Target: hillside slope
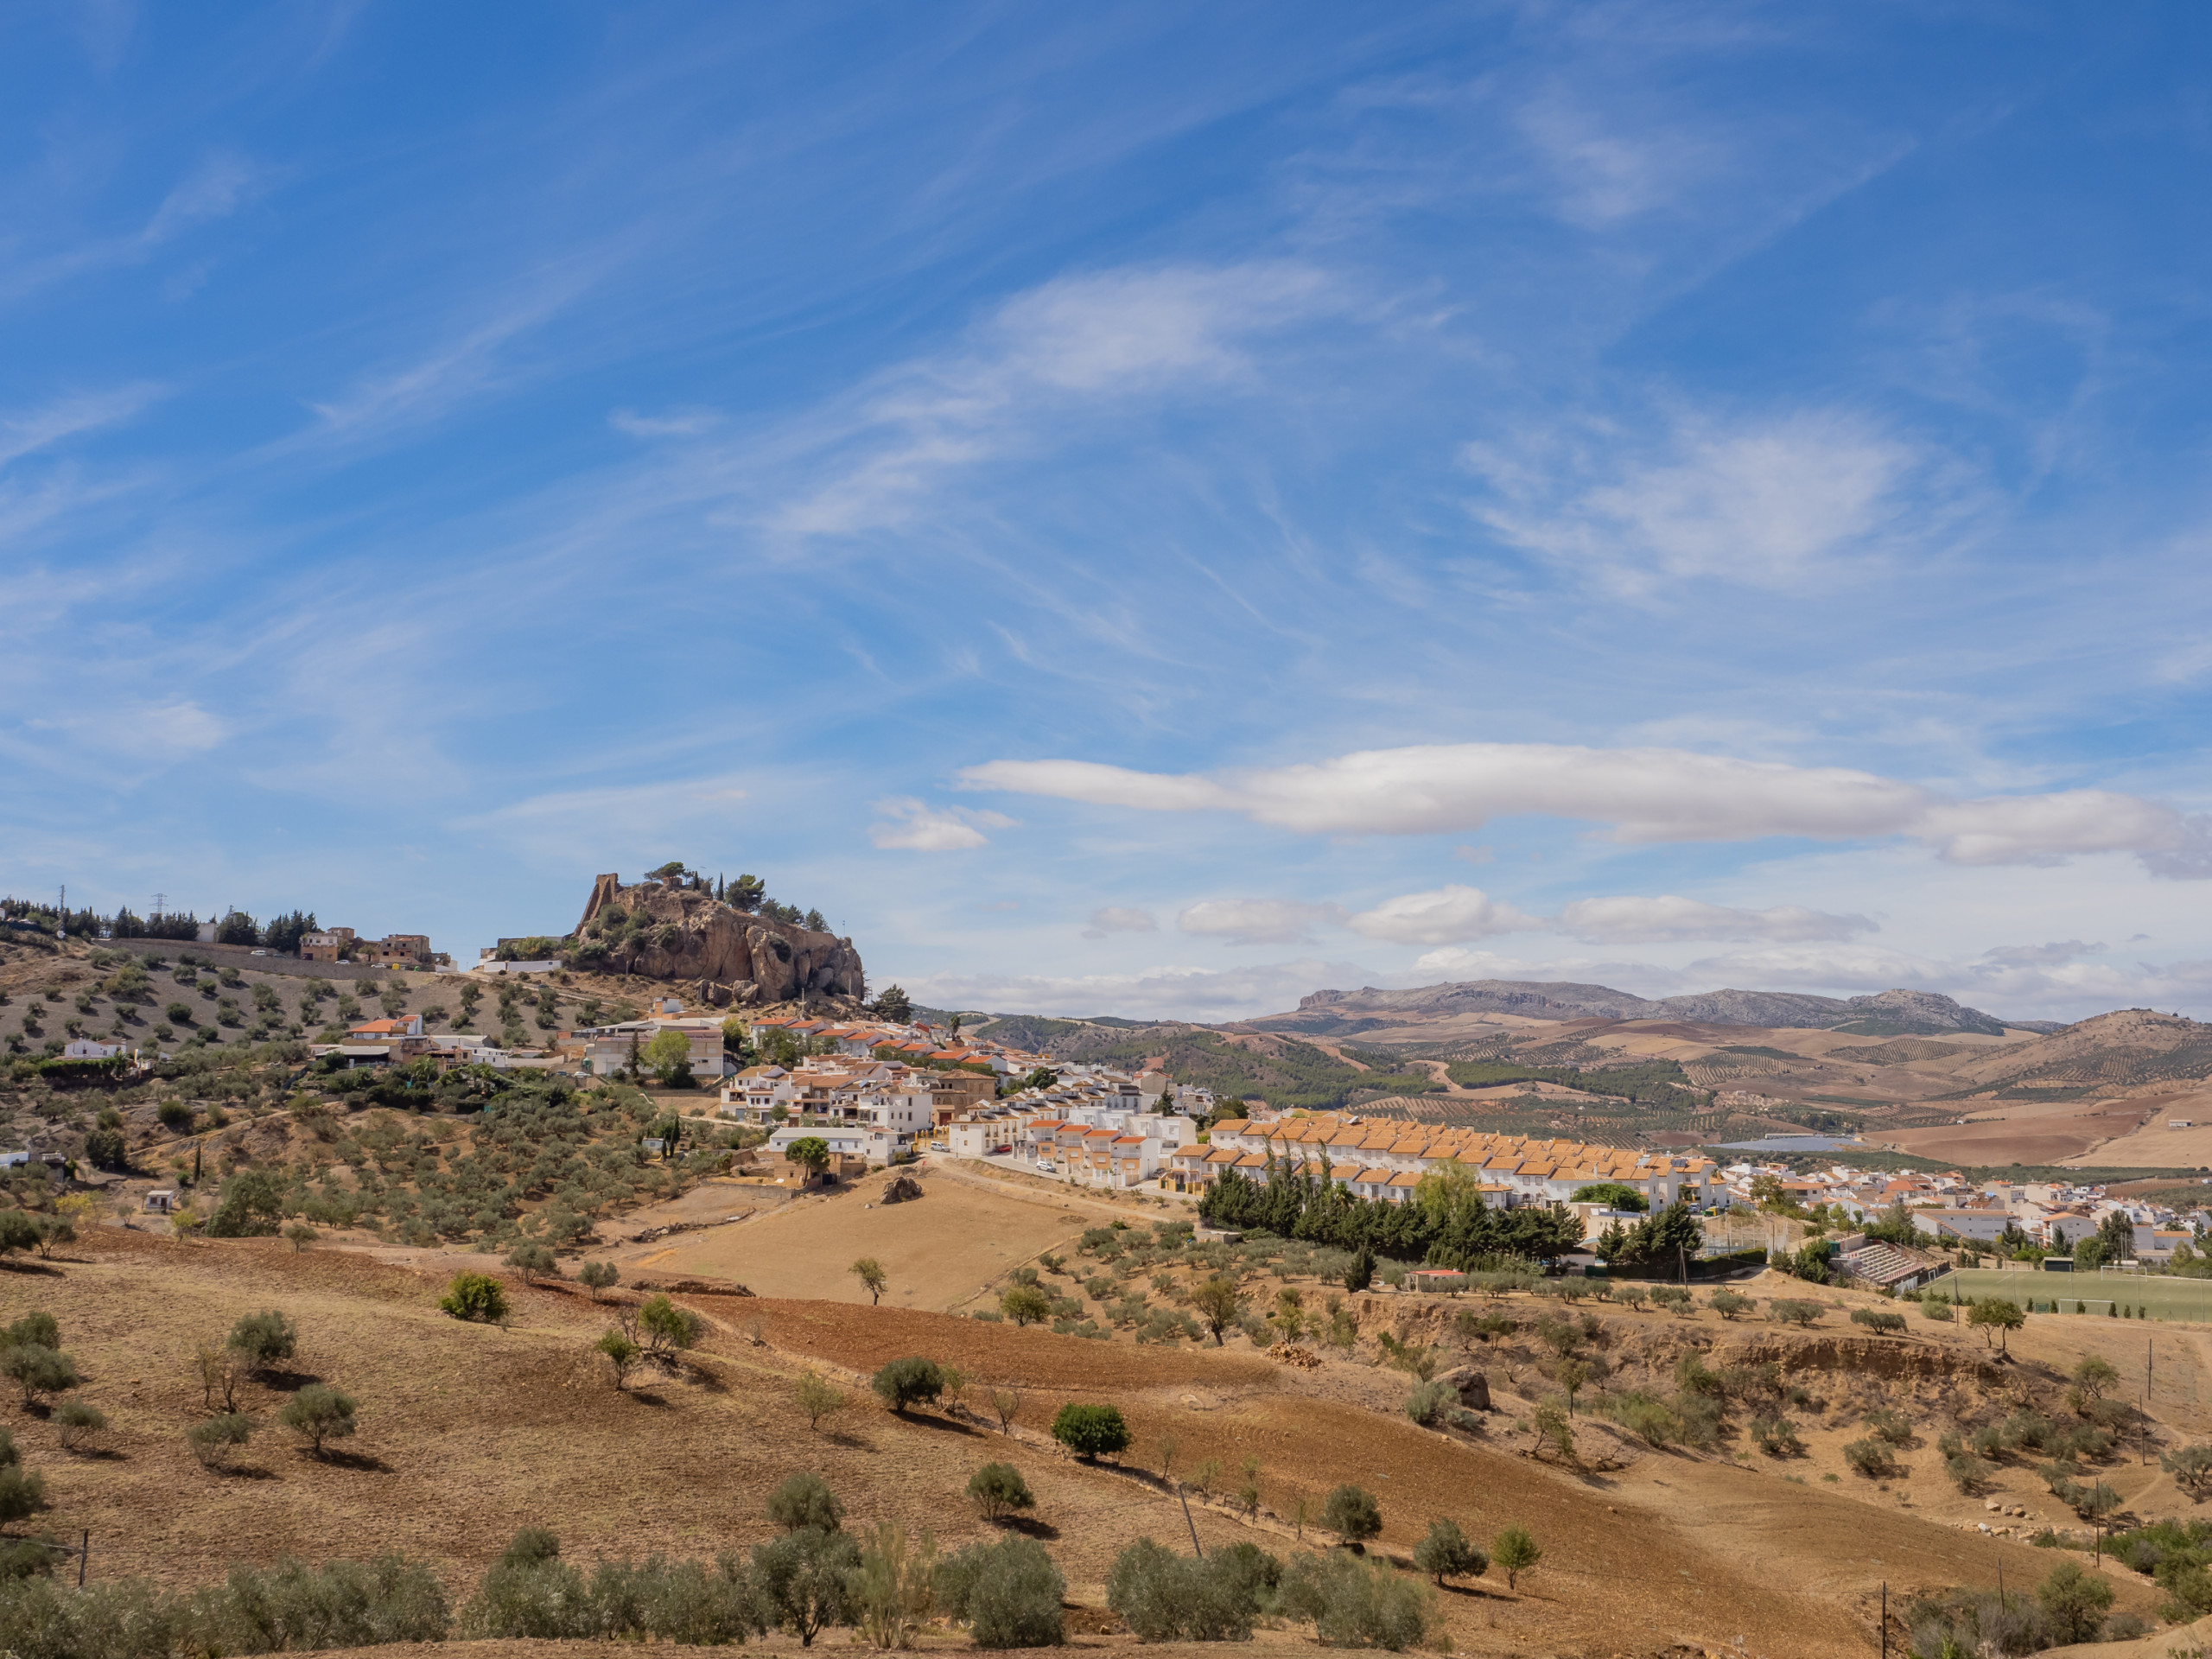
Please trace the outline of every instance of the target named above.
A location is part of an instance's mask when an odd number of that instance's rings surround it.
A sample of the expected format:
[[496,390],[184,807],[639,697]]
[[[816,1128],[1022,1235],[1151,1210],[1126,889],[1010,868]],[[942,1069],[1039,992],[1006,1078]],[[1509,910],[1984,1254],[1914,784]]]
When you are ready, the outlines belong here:
[[[1106,1344],[925,1313],[757,1299],[696,1298],[710,1328],[694,1358],[619,1393],[587,1347],[610,1316],[569,1287],[509,1286],[517,1307],[510,1328],[458,1324],[435,1309],[443,1277],[334,1250],[296,1255],[276,1243],[179,1243],[101,1227],[47,1272],[0,1274],[0,1319],[48,1308],[114,1427],[102,1456],[71,1458],[37,1414],[10,1412],[26,1461],[47,1478],[54,1531],[92,1530],[99,1572],[183,1586],[213,1581],[232,1564],[403,1550],[426,1557],[463,1596],[518,1526],[554,1526],[570,1560],[708,1554],[766,1540],[766,1494],[792,1469],[817,1469],[845,1499],[849,1529],[893,1518],[950,1548],[992,1535],[959,1497],[972,1470],[988,1459],[1014,1462],[1039,1497],[1036,1522],[1079,1605],[1098,1610],[1112,1555],[1138,1535],[1182,1540],[1182,1509],[1150,1478],[1066,1459],[1039,1431],[1065,1400],[1115,1401],[1136,1432],[1130,1465],[1156,1469],[1164,1434],[1179,1439],[1178,1471],[1256,1459],[1265,1510],[1255,1528],[1201,1497],[1191,1512],[1207,1551],[1247,1538],[1282,1556],[1326,1541],[1278,1519],[1346,1481],[1376,1492],[1383,1510],[1382,1554],[1402,1559],[1433,1516],[1450,1515],[1480,1539],[1511,1522],[1534,1529],[1548,1555],[1515,1592],[1492,1574],[1439,1599],[1459,1649],[1598,1656],[1707,1649],[1827,1659],[1868,1650],[1872,1592],[1988,1581],[2000,1559],[2016,1584],[2047,1572],[2050,1556],[1929,1520],[1879,1496],[1789,1484],[1773,1469],[1651,1452],[1602,1478],[1533,1463],[1507,1419],[1471,1440],[1421,1430],[1389,1403],[1359,1404],[1332,1381],[1392,1376],[1337,1362],[1317,1379],[1249,1350]],[[338,1459],[318,1462],[264,1428],[227,1476],[199,1467],[181,1436],[207,1410],[182,1358],[247,1310],[279,1307],[298,1321],[303,1348],[291,1371],[251,1387],[242,1406],[264,1422],[289,1392],[317,1377],[359,1396],[363,1430]],[[963,1365],[977,1385],[1019,1390],[1017,1434],[963,1413],[892,1414],[858,1407],[810,1433],[791,1386],[810,1366],[849,1383],[887,1359],[916,1352]],[[1620,1344],[1720,1328],[1616,1316]],[[1310,1649],[1310,1636],[1292,1630],[1263,1636],[1264,1647]]]
[[1497,1014],[1548,1020],[1669,1020],[1695,1023],[1834,1030],[1872,1036],[1904,1036],[1965,1031],[2002,1035],[2005,1023],[1942,995],[1900,989],[1845,999],[1797,994],[1729,989],[1652,1000],[1601,986],[1567,982],[1484,981],[1448,982],[1404,990],[1319,991],[1301,999],[1297,1011],[1252,1022],[1268,1029],[1345,1029],[1341,1021],[1379,1016],[1439,1018],[1470,1014]]

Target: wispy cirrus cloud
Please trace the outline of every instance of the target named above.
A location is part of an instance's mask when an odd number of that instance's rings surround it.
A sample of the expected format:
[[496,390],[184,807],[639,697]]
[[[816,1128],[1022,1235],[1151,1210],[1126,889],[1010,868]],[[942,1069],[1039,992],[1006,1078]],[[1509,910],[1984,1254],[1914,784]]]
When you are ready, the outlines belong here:
[[0,416],[0,466],[53,447],[73,436],[127,423],[162,396],[167,389],[153,382],[139,382],[94,393],[76,394],[57,398],[33,410]]
[[457,404],[510,385],[520,372],[510,364],[505,348],[541,328],[576,303],[602,276],[615,256],[601,251],[559,263],[521,278],[504,298],[430,346],[398,362],[359,375],[344,391],[309,405],[318,420],[308,431],[274,447],[277,453],[315,441],[372,438],[398,429],[435,422]]
[[1141,398],[1202,388],[1232,389],[1257,383],[1247,343],[1341,302],[1331,279],[1315,268],[1295,263],[1263,262],[1236,265],[1126,268],[1058,278],[1009,298],[977,323],[957,346],[886,370],[800,440],[817,450],[822,480],[771,514],[770,529],[792,536],[851,534],[906,523],[940,480],[1038,443],[1041,431]]
[[1705,579],[1777,590],[1798,588],[1897,560],[1953,528],[1970,493],[1957,466],[1853,411],[1816,409],[1730,420],[1677,417],[1658,442],[1639,446],[1613,429],[1521,442],[1468,444],[1463,459],[1490,488],[1470,511],[1501,538],[1630,596],[1648,595],[1666,584]]
[[959,775],[966,786],[1153,811],[1230,813],[1301,833],[1337,836],[1465,833],[1498,817],[1536,814],[1596,823],[1622,843],[1727,842],[1776,836],[1829,841],[1903,837],[1930,844],[1946,861],[1967,865],[2045,864],[2093,853],[2132,852],[2157,875],[2195,879],[2212,876],[2212,815],[2185,815],[2166,804],[2107,791],[2086,789],[1961,800],[1911,783],[1840,767],[1804,767],[1670,749],[1477,743],[1361,751],[1310,764],[1202,774],[1156,774],[1074,760],[998,760],[967,768]]
[[134,232],[91,238],[48,253],[32,256],[12,264],[0,263],[0,301],[14,301],[94,271],[142,264],[188,230],[230,216],[274,187],[278,173],[237,151],[220,148],[207,155],[178,179],[142,226]]

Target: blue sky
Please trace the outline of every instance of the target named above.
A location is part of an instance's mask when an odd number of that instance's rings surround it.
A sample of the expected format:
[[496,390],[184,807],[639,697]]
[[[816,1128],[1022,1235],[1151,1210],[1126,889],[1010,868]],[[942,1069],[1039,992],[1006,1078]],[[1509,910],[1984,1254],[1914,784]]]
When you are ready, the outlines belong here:
[[1318,987],[1488,976],[1591,979],[1653,995],[1729,984],[1845,994],[1914,984],[2024,1018],[2139,1005],[2212,1013],[2212,806],[2205,780],[2212,22],[2199,8],[1778,5],[1015,7],[146,7],[105,0],[15,13],[0,99],[0,889],[93,903],[291,909],[454,950],[573,924],[594,875],[683,858],[826,912],[886,981],[964,1006],[1218,1019],[1281,1009]]

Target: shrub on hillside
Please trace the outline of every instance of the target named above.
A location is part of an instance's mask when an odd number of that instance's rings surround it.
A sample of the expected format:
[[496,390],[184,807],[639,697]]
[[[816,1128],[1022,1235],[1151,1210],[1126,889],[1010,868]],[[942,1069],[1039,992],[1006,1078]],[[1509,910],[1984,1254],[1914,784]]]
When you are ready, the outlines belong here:
[[248,1444],[252,1430],[251,1420],[241,1413],[225,1413],[194,1424],[187,1431],[188,1444],[203,1467],[214,1471],[226,1465],[233,1449]]
[[106,1415],[89,1402],[79,1399],[64,1402],[53,1414],[59,1429],[60,1441],[63,1448],[73,1452],[88,1448],[110,1426]]
[[791,1474],[772,1492],[766,1505],[767,1518],[787,1533],[809,1529],[829,1533],[840,1530],[843,1511],[842,1503],[819,1475],[806,1471]]
[[2197,1443],[2160,1454],[2160,1467],[2196,1500],[2201,1501],[2208,1486],[2212,1484],[2212,1444]]
[[253,1373],[267,1373],[278,1363],[296,1357],[297,1348],[297,1330],[281,1311],[270,1310],[240,1317],[232,1328],[226,1344]]
[[1459,1407],[1458,1389],[1450,1382],[1439,1379],[1420,1383],[1408,1395],[1404,1408],[1408,1415],[1417,1423],[1427,1427],[1458,1423],[1461,1418],[1470,1416]]
[[871,1388],[890,1409],[902,1414],[914,1405],[935,1402],[944,1389],[943,1370],[933,1361],[921,1356],[909,1356],[887,1362],[871,1376]]
[[1849,1317],[1852,1322],[1885,1334],[1902,1334],[1906,1327],[1906,1320],[1903,1313],[1859,1308],[1852,1311]]
[[450,1315],[460,1319],[502,1324],[507,1317],[508,1308],[503,1287],[498,1280],[484,1274],[465,1272],[456,1275],[438,1306]]
[[1052,1317],[1053,1299],[1035,1285],[1018,1284],[1008,1287],[1001,1296],[1001,1312],[1020,1326],[1045,1321]]
[[592,1634],[628,1641],[664,1641],[690,1646],[717,1646],[742,1640],[755,1627],[749,1578],[738,1557],[726,1554],[711,1565],[696,1560],[669,1560],[656,1554],[641,1563],[610,1560],[598,1565],[584,1592]]
[[505,1256],[505,1263],[519,1271],[526,1283],[534,1283],[539,1276],[556,1278],[561,1277],[556,1258],[551,1249],[541,1243],[524,1241],[512,1247]]
[[1468,1541],[1455,1522],[1446,1517],[1434,1521],[1414,1550],[1413,1559],[1416,1569],[1432,1575],[1440,1588],[1448,1577],[1481,1577],[1487,1571],[1489,1558],[1480,1548]]
[[1770,1301],[1767,1317],[1773,1322],[1805,1328],[1817,1322],[1824,1310],[1819,1303],[1796,1299],[1778,1299]]
[[1062,1645],[1065,1640],[1062,1602],[1065,1589],[1064,1578],[1042,1546],[1030,1539],[1014,1535],[994,1542],[973,1545],[938,1563],[933,1586],[939,1606],[954,1619],[968,1624],[976,1647],[996,1649]]
[[1521,1573],[1533,1570],[1543,1559],[1545,1552],[1527,1528],[1516,1524],[1504,1527],[1494,1536],[1491,1554],[1494,1564],[1507,1573],[1509,1590],[1517,1589],[1517,1578]]
[[1008,1463],[992,1462],[980,1467],[967,1484],[966,1495],[975,1503],[982,1519],[995,1522],[1014,1511],[1033,1509],[1035,1498],[1019,1470]]
[[277,1422],[305,1440],[314,1456],[322,1458],[327,1441],[353,1437],[356,1431],[357,1402],[349,1395],[323,1384],[313,1384],[296,1392],[277,1414]]
[[1751,1421],[1750,1432],[1754,1443],[1767,1456],[1780,1458],[1803,1455],[1804,1448],[1794,1421],[1783,1416],[1759,1416]]
[[1249,1640],[1264,1590],[1281,1579],[1281,1564],[1249,1544],[1203,1559],[1187,1558],[1142,1537],[1117,1555],[1108,1575],[1108,1606],[1142,1642]]
[[1335,1534],[1344,1545],[1357,1545],[1380,1535],[1382,1516],[1375,1497],[1355,1484],[1347,1484],[1332,1490],[1323,1502],[1319,1525]]
[[34,1311],[12,1322],[0,1335],[0,1342],[8,1346],[29,1346],[56,1350],[60,1347],[60,1338],[58,1324],[52,1315],[43,1311]]
[[335,1560],[312,1567],[288,1557],[270,1568],[233,1568],[223,1589],[193,1599],[198,1649],[218,1653],[376,1646],[404,1642],[441,1642],[448,1636],[452,1618],[445,1586],[428,1563],[389,1552],[365,1563]]
[[22,1469],[18,1462],[0,1466],[0,1533],[46,1508],[41,1476]]
[[184,1593],[161,1590],[137,1579],[94,1583],[81,1591],[39,1576],[0,1586],[0,1649],[40,1659],[168,1659],[173,1653],[253,1653],[443,1640],[451,1624],[444,1587],[426,1563],[388,1554],[369,1562],[333,1561],[312,1567],[288,1559],[269,1568],[236,1568],[223,1586]]
[[1863,1420],[1867,1428],[1876,1438],[1891,1446],[1900,1446],[1910,1445],[1914,1438],[1914,1432],[1909,1420],[1895,1408],[1883,1407],[1868,1411]]
[[1285,1573],[1276,1605],[1286,1617],[1313,1620],[1319,1642],[1330,1647],[1376,1647],[1399,1652],[1421,1642],[1429,1628],[1434,1596],[1427,1585],[1396,1573],[1380,1562],[1368,1562],[1345,1554],[1331,1553],[1295,1558]]
[[1110,1404],[1081,1404],[1068,1402],[1060,1408],[1051,1426],[1052,1436],[1086,1461],[1101,1456],[1118,1454],[1131,1444],[1131,1433],[1119,1408]]
[[1845,1445],[1842,1454],[1847,1465],[1861,1475],[1870,1478],[1885,1478],[1897,1471],[1889,1446],[1878,1439],[1864,1438]]
[[817,1429],[822,1420],[846,1408],[852,1402],[849,1395],[817,1373],[810,1371],[803,1376],[794,1386],[794,1397],[800,1408],[807,1414],[810,1429]]
[[1713,1289],[1709,1298],[1709,1306],[1726,1319],[1732,1320],[1756,1309],[1756,1300],[1726,1287]]
[[79,1386],[79,1378],[71,1357],[37,1344],[12,1344],[0,1351],[0,1371],[22,1388],[24,1406],[28,1409],[35,1406],[41,1396],[60,1393]]
[[636,1313],[637,1328],[645,1336],[647,1352],[658,1357],[666,1357],[695,1346],[704,1332],[704,1321],[699,1314],[677,1306],[666,1294],[656,1294],[639,1306]]
[[804,1648],[824,1629],[852,1622],[854,1608],[850,1583],[861,1561],[856,1543],[844,1534],[803,1527],[754,1548],[749,1574],[753,1616],[761,1627],[780,1629],[798,1637]]
[[613,1262],[585,1262],[579,1269],[578,1279],[591,1294],[593,1301],[597,1302],[604,1292],[614,1287],[620,1280],[620,1271]]

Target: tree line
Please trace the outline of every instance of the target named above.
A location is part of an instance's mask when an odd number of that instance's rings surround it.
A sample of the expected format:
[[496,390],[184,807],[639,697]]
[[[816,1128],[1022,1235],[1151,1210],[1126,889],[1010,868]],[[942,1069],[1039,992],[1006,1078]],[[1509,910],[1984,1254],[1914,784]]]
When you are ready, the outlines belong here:
[[1203,1199],[1200,1213],[1213,1224],[1268,1231],[1284,1236],[1468,1272],[1507,1259],[1552,1262],[1583,1243],[1582,1221],[1572,1213],[1533,1205],[1506,1210],[1487,1206],[1471,1184],[1427,1175],[1411,1204],[1360,1198],[1334,1181],[1276,1165],[1264,1182],[1250,1180],[1234,1170],[1224,1173]]

